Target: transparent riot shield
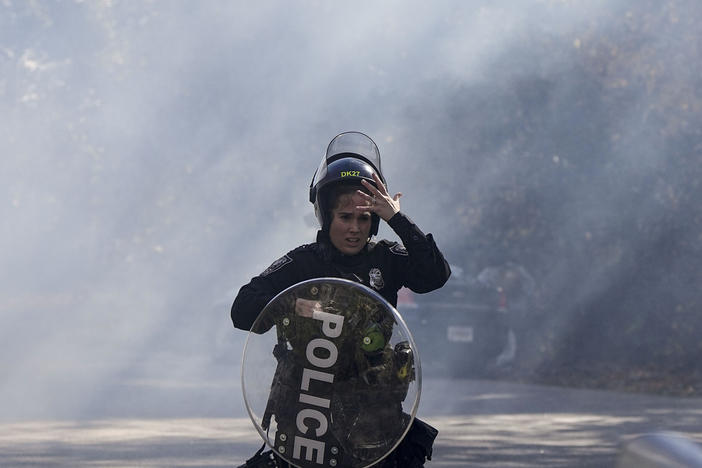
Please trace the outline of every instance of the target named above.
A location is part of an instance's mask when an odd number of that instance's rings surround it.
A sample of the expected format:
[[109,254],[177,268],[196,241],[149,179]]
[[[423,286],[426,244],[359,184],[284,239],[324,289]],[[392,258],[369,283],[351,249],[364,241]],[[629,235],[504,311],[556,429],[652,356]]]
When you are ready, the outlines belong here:
[[266,443],[281,457],[293,465],[302,468],[323,466],[360,468],[371,466],[389,454],[400,442],[409,429],[418,407],[421,385],[420,363],[412,337],[400,315],[382,296],[360,284],[339,278],[321,278],[301,282],[283,291],[265,307],[253,325],[245,345],[242,366],[242,389],[247,410],[256,428]]

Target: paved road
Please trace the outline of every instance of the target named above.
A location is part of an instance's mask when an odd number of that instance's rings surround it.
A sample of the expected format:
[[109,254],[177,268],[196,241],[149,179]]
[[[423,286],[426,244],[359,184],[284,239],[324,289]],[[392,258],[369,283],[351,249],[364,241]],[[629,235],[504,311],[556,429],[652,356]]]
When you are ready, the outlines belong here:
[[442,431],[436,445],[436,463],[431,466],[522,467],[613,467],[621,443],[636,435],[653,431],[664,430],[683,432],[698,441],[702,441],[702,400],[668,398],[600,391],[582,390],[482,381],[463,381],[458,383],[438,380],[426,384],[427,393],[448,394],[450,387],[457,386],[451,403],[429,398],[423,410],[428,420],[436,424]]
[[[420,417],[441,429],[431,467],[498,467],[502,468],[551,467],[613,467],[620,442],[635,435],[656,430],[680,431],[702,444],[702,399],[680,399],[598,391],[578,390],[489,381],[433,379],[424,381]],[[260,444],[258,437],[242,410],[237,378],[200,385],[191,382],[129,381],[103,394],[101,409],[94,407],[78,419],[6,421],[0,425],[0,466],[78,467],[82,466],[201,467],[235,467],[252,454]]]

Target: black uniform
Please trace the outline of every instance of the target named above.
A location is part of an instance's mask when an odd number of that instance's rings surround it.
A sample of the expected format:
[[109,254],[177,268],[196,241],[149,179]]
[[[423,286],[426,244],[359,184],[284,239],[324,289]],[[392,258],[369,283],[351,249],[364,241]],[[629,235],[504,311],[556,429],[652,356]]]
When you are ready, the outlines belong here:
[[276,295],[288,287],[305,280],[323,277],[339,277],[359,282],[376,290],[393,306],[397,306],[397,291],[404,286],[418,293],[425,293],[440,288],[449,279],[450,269],[430,234],[425,234],[404,214],[398,213],[387,222],[401,239],[404,245],[386,240],[368,243],[361,252],[352,256],[343,255],[333,247],[325,231],[318,231],[317,242],[296,248],[274,262],[269,268],[240,289],[231,309],[231,315],[234,326],[248,331],[263,307]]
[[[232,306],[231,315],[234,326],[244,330],[249,330],[263,308],[280,292],[293,285],[305,280],[324,277],[344,278],[361,283],[377,291],[393,306],[397,306],[397,291],[404,286],[419,294],[440,288],[450,277],[450,267],[436,245],[431,234],[424,234],[405,214],[397,213],[387,222],[402,240],[402,244],[385,240],[369,243],[356,255],[344,255],[333,246],[326,231],[318,231],[316,243],[304,245],[289,252],[241,288]],[[412,428],[398,447],[380,466],[387,467],[421,467],[425,457],[430,459],[433,440],[437,433],[436,429],[415,418]]]

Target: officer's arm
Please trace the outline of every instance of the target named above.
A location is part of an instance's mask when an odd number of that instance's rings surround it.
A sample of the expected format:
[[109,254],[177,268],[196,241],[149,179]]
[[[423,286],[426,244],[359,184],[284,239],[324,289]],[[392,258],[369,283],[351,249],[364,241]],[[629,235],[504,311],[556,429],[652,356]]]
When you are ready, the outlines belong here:
[[231,316],[234,327],[249,331],[262,309],[280,292],[296,282],[294,278],[294,271],[290,266],[293,258],[288,254],[275,261],[267,270],[254,278],[240,289],[233,303],[231,310]]
[[388,221],[388,225],[395,231],[400,238],[407,252],[406,269],[403,284],[418,293],[428,292],[439,288],[445,284],[451,273],[450,268],[436,244],[431,234],[424,234],[411,219],[399,211]]
[[250,282],[241,288],[233,303],[231,310],[231,317],[234,327],[244,330],[249,330],[263,308],[275,295],[275,293],[270,292],[260,277],[255,277]]

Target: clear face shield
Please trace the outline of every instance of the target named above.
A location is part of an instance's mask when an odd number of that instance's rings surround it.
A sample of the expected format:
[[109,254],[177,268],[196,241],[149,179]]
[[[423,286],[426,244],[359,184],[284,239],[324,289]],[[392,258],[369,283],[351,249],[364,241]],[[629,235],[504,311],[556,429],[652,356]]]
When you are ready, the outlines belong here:
[[380,154],[377,146],[373,140],[365,134],[358,132],[346,132],[338,135],[331,141],[324,156],[321,161],[315,173],[315,175],[311,184],[311,188],[317,186],[318,182],[326,177],[328,165],[334,161],[344,156],[349,154],[370,164],[385,184],[381,168]]
[[337,136],[330,142],[325,155],[325,159],[329,162],[333,161],[336,156],[347,153],[351,153],[359,156],[371,165],[378,173],[382,173],[380,158],[380,154],[377,146],[372,139],[363,133],[355,132],[346,132]]

